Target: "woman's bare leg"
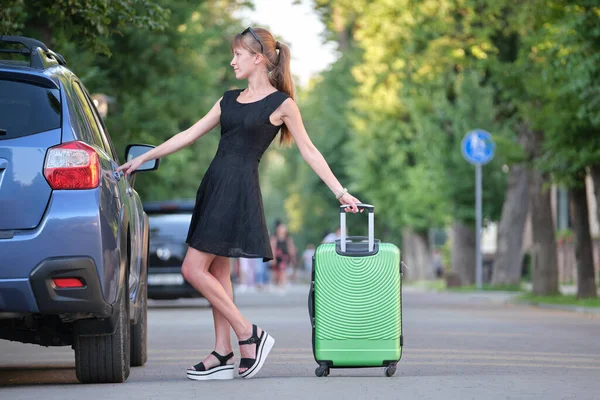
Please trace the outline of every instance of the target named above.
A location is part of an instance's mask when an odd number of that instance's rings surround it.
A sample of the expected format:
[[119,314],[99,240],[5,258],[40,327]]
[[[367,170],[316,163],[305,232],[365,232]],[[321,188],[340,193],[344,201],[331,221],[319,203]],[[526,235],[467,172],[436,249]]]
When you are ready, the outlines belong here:
[[[211,254],[201,252],[191,247],[189,247],[182,266],[182,273],[185,279],[195,288],[211,303],[212,307],[221,313],[229,323],[235,332],[239,340],[244,340],[248,338],[252,335],[252,324],[242,315],[217,279],[209,272],[210,265],[216,256]],[[255,353],[256,344],[240,345],[241,358],[255,358]],[[262,330],[258,328],[258,336],[260,337]],[[246,369],[240,369],[243,373]]]
[[[216,340],[215,347],[215,351],[220,354],[228,354],[231,350],[231,325],[222,313],[213,307],[213,316],[215,323],[215,336]],[[218,256],[216,256],[210,266],[209,271],[219,282],[229,297],[233,302],[233,291],[230,272],[230,262],[229,258]]]
[[[212,308],[215,332],[215,344],[214,351],[223,356],[225,356],[232,352],[231,339],[231,326],[223,314],[213,307]],[[208,271],[214,276],[221,285],[229,297],[233,300],[233,291],[231,282],[230,267],[230,262],[229,258],[217,256],[212,260]],[[202,362],[207,369],[209,369],[220,364],[219,360],[210,353]],[[235,364],[235,356],[226,362],[229,364]]]
[[277,276],[276,283],[279,288],[283,288],[285,286],[286,280],[286,270],[284,269],[279,269],[278,268],[276,278]]

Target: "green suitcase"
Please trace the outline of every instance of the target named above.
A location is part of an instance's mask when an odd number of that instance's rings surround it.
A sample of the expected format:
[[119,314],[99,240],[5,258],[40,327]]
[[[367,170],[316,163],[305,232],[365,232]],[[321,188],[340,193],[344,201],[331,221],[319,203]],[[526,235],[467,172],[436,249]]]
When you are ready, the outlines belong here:
[[374,237],[374,206],[361,204],[358,206],[368,211],[369,221],[369,237],[355,236],[345,237],[345,217],[344,206],[340,206],[341,232],[341,239],[333,243],[319,245],[313,258],[312,279],[308,302],[312,329],[312,341],[314,358],[319,365],[315,372],[317,376],[328,376],[330,368],[385,367],[385,376],[392,376],[401,357],[403,341],[401,315],[401,281],[400,250],[392,243],[382,243]]

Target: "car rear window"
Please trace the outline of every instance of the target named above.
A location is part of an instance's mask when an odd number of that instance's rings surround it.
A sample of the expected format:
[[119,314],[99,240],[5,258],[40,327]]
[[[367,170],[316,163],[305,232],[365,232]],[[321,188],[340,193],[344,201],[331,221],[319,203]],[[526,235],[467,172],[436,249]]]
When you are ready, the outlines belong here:
[[0,80],[0,139],[10,139],[56,129],[61,127],[61,107],[59,90],[42,87],[31,83],[7,80]]
[[177,214],[157,214],[149,216],[150,234],[151,240],[167,240],[172,241],[185,242],[187,236],[191,218],[191,213],[179,213]]

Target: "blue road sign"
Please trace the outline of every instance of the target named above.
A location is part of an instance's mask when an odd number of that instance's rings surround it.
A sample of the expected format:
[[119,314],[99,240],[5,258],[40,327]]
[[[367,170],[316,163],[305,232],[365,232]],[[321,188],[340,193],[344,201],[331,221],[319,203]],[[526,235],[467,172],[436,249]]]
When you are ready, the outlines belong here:
[[467,133],[464,137],[461,143],[461,148],[464,158],[469,162],[476,165],[482,165],[491,161],[494,155],[495,145],[490,134],[486,131],[480,129],[476,129]]

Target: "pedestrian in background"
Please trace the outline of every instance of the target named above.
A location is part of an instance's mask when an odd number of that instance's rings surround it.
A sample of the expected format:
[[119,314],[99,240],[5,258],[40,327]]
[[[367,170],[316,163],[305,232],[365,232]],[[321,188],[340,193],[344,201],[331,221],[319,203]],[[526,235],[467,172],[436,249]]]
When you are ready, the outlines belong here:
[[274,256],[274,260],[272,262],[272,269],[273,282],[280,293],[284,293],[286,289],[286,279],[288,271],[288,268],[293,268],[293,266],[296,262],[296,250],[292,238],[287,229],[287,227],[284,223],[277,221],[274,232],[276,233],[271,236],[271,245]]
[[261,259],[255,259],[256,264],[255,269],[256,267],[256,288],[259,290],[263,290],[269,286],[270,280],[269,267],[270,269],[270,262],[266,260],[266,262]]
[[307,279],[310,280],[312,269],[313,257],[315,253],[315,248],[314,244],[308,243],[304,251],[302,256],[303,260],[303,279]]
[[253,292],[255,289],[255,285],[256,263],[254,259],[242,257],[239,260],[239,270],[240,276],[238,289],[240,293],[247,292],[245,291]]
[[341,231],[340,227],[338,227],[335,232],[331,232],[324,237],[322,241],[322,243],[333,243],[341,238]]
[[[196,196],[196,202],[186,242],[189,246],[182,267],[182,275],[212,304],[216,340],[215,350],[201,362],[188,369],[187,377],[194,380],[232,379],[235,360],[230,341],[231,327],[238,338],[241,355],[238,372],[241,377],[252,378],[262,367],[275,342],[272,336],[246,319],[234,304],[228,258],[261,258],[266,261],[273,259],[273,252],[269,242],[258,175],[259,160],[280,131],[280,143],[287,143],[294,139],[303,158],[331,190],[340,203],[349,205],[345,211],[357,213],[359,200],[348,193],[333,174],[324,158],[311,141],[304,127],[301,115],[294,98],[294,88],[289,66],[291,58],[289,48],[275,40],[267,30],[248,28],[233,38],[231,45],[233,58],[230,64],[237,79],[248,79],[247,88],[226,91],[206,115],[191,127],[179,133],[155,148],[125,163],[117,169],[128,176],[146,162],[171,154],[191,144],[220,124],[221,128],[220,142],[215,156],[203,177]],[[201,347],[206,347],[191,338],[189,342]],[[181,173],[191,173],[188,168]]]

